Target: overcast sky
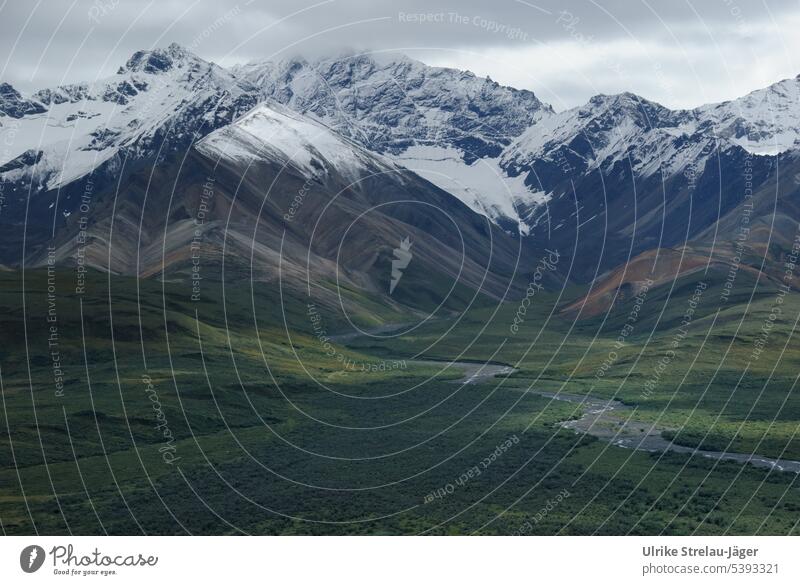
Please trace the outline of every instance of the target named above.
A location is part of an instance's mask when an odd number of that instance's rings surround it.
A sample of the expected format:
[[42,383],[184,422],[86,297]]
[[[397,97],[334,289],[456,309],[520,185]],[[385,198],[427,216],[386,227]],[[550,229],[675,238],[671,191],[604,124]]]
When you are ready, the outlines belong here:
[[225,65],[257,59],[328,55],[346,51],[400,51],[429,64],[456,67],[489,76],[503,84],[530,89],[558,110],[579,105],[595,94],[630,91],[672,107],[687,107],[733,98],[800,72],[800,0],[587,0],[480,0],[399,0],[344,1],[340,0],[152,0],[0,0],[0,78],[26,92],[66,82],[89,81],[111,74],[136,50],[164,46],[177,41],[204,58]]

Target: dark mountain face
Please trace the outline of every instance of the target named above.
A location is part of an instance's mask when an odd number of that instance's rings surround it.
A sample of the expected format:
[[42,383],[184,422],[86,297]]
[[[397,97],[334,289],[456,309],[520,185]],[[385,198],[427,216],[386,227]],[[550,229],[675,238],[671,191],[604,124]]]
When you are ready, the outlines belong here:
[[555,195],[545,205],[534,210],[533,215],[536,224],[530,237],[573,251],[576,259],[574,278],[580,281],[591,280],[598,271],[602,273],[644,250],[682,245],[711,227],[723,216],[743,202],[746,192],[754,186],[764,188],[775,181],[775,161],[769,157],[755,157],[738,146],[722,151],[717,149],[696,175],[685,173],[669,176],[661,172],[642,177],[635,172],[635,151],[629,157],[581,174],[564,173],[559,165],[546,161],[534,161],[527,177]]
[[[585,107],[561,113],[532,127],[505,151],[502,162],[509,173],[524,176],[528,185],[551,195],[546,204],[537,207],[530,215],[532,237],[573,251],[576,260],[571,277],[584,282],[646,250],[682,245],[707,229],[744,200],[746,194],[775,182],[776,158],[755,153],[759,140],[769,142],[768,134],[739,136],[722,131],[738,124],[720,115],[716,108],[674,112],[630,94],[594,97]],[[705,111],[715,111],[714,117]]]
[[[720,181],[720,175],[712,176],[713,185],[723,184],[724,188],[716,192],[731,194],[727,199],[717,198],[719,212],[704,221],[694,210],[670,210],[672,218],[681,211],[706,228],[695,229],[688,223],[683,226],[684,232],[691,234],[680,241],[648,247],[644,252],[633,252],[613,269],[596,280],[586,295],[567,306],[565,312],[586,317],[604,313],[614,304],[624,302],[628,290],[635,294],[642,290],[643,283],[649,279],[651,288],[655,286],[671,287],[680,277],[688,277],[686,282],[707,280],[709,271],[714,271],[733,288],[740,281],[755,278],[765,286],[797,288],[793,274],[800,243],[800,187],[800,160],[796,153],[789,152],[773,157],[755,157],[744,153],[740,165],[728,170],[725,181]],[[699,207],[708,211],[714,205]],[[708,187],[707,192],[714,192],[714,187]],[[661,241],[670,242],[665,236]]]
[[410,241],[415,271],[428,275],[428,284],[443,280],[501,298],[513,278],[520,253],[520,243],[505,234],[485,218],[476,215],[454,197],[390,161],[372,153],[327,127],[276,104],[262,104],[232,125],[210,134],[197,145],[196,151],[240,181],[242,190],[249,186],[254,201],[259,203],[259,230],[271,237],[286,233],[281,249],[285,258],[295,257],[297,265],[312,271],[316,280],[327,278],[341,283],[342,277],[369,293],[382,294],[389,288],[387,268],[405,240]]

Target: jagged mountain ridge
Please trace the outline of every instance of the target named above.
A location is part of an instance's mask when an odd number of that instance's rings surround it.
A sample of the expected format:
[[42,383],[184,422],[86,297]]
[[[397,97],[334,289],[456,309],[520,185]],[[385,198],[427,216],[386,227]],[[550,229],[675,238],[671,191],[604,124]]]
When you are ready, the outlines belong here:
[[[0,159],[0,180],[11,184],[5,191],[21,201],[29,194],[62,188],[91,171],[105,170],[110,179],[121,170],[123,161],[130,163],[177,150],[230,121],[264,99],[272,99],[323,122],[371,150],[400,158],[399,162],[461,198],[475,210],[513,231],[522,223],[516,208],[528,211],[543,201],[540,193],[533,193],[520,180],[507,178],[495,162],[505,145],[550,109],[531,92],[509,88],[460,70],[430,67],[405,57],[397,60],[350,56],[328,64],[293,61],[235,68],[232,73],[199,58],[174,43],[167,48],[138,52],[110,79],[43,90],[26,99],[8,85],[0,94],[3,109],[15,117],[11,124],[1,122],[0,134],[14,134],[13,146]],[[61,206],[63,213],[72,213],[73,194],[68,191]],[[325,80],[320,82],[319,67],[324,67]]]
[[630,93],[594,96],[586,105],[556,114],[529,128],[504,151],[501,162],[502,167],[521,171],[535,163],[550,162],[578,174],[611,168],[618,162],[627,160],[631,171],[639,178],[644,179],[661,172],[667,179],[683,172],[693,176],[701,174],[707,161],[718,152],[726,152],[736,145],[752,155],[763,156],[775,155],[800,148],[800,78],[782,81],[733,101],[703,106],[692,110],[672,110]]
[[5,219],[20,221],[29,192],[50,194],[30,199],[32,219],[47,215],[59,193],[58,212],[68,217],[80,192],[80,173],[117,177],[124,163],[139,160],[149,164],[164,152],[178,152],[206,134],[229,123],[263,100],[272,100],[321,123],[364,148],[411,169],[452,194],[511,233],[529,234],[537,242],[552,242],[576,253],[583,243],[587,249],[573,276],[581,281],[641,250],[676,244],[704,230],[741,201],[741,165],[750,165],[753,185],[759,188],[773,178],[777,155],[792,157],[798,143],[798,79],[788,79],[730,102],[677,112],[629,93],[594,97],[584,106],[556,113],[531,92],[509,88],[467,72],[429,66],[405,57],[348,55],[326,60],[293,59],[248,64],[226,71],[173,44],[165,49],[137,52],[113,78],[93,84],[74,84],[24,97],[7,84],[0,88],[1,133],[14,138],[0,169],[6,200]]
[[233,73],[259,88],[261,94],[306,115],[312,115],[375,152],[399,154],[415,144],[450,146],[462,150],[467,163],[489,156],[497,157],[508,143],[543,116],[552,113],[552,108],[538,99],[533,92],[502,86],[488,78],[480,78],[467,71],[429,66],[401,55],[345,55],[335,59],[308,60],[301,58],[252,63],[232,68]]
[[204,61],[175,43],[166,48],[135,53],[115,75],[92,83],[72,84],[38,91],[26,100],[7,84],[0,94],[0,107],[8,116],[0,116],[0,134],[7,138],[0,166],[0,181],[25,185],[16,190],[20,196],[60,188],[105,166],[110,173],[118,172],[124,161],[134,161],[171,153],[190,144],[196,134],[202,135],[233,120],[256,104],[252,88],[221,67]]
[[[626,183],[641,182],[644,192],[670,181],[672,191],[694,190],[698,184],[710,184],[716,171],[704,168],[716,156],[724,167],[747,156],[773,155],[795,149],[800,142],[800,107],[797,102],[800,85],[798,78],[785,80],[736,100],[687,110],[672,110],[630,93],[594,96],[586,105],[559,113],[533,96],[460,71],[427,67],[407,57],[350,55],[313,61],[300,58],[271,62],[257,62],[234,68],[236,74],[244,77],[266,95],[304,114],[315,116],[368,148],[388,155],[450,192],[509,231],[527,235],[545,220],[547,237],[577,214],[574,207],[564,216],[557,201],[590,173],[613,173],[605,189],[620,191],[631,190]],[[605,209],[597,208],[582,220],[603,217]]]
[[575,278],[588,281],[643,251],[656,248],[679,246],[695,237],[743,202],[745,194],[776,183],[779,158],[796,158],[797,130],[800,119],[800,107],[795,98],[800,79],[786,80],[734,101],[687,110],[672,110],[629,93],[612,96],[595,96],[584,106],[559,113],[526,130],[504,153],[500,163],[512,174],[524,174],[526,182],[549,195],[548,203],[533,212],[533,236],[573,251],[577,260]]
[[402,55],[380,54],[356,54],[330,59],[308,60],[300,57],[272,62],[256,62],[233,68],[233,72],[258,87],[263,97],[273,99],[305,115],[313,116],[369,149],[387,155],[458,197],[474,210],[486,216],[513,233],[528,233],[524,216],[545,200],[544,195],[505,173],[497,163],[504,148],[528,127],[553,113],[552,108],[538,99],[533,92],[502,86],[488,78],[480,78],[469,72],[429,66]]

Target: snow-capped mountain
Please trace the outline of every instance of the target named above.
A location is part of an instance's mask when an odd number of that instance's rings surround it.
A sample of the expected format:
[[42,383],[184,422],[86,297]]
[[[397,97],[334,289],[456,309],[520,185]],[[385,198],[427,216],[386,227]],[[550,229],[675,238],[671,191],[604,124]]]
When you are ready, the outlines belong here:
[[732,101],[704,106],[691,110],[672,110],[630,93],[595,96],[585,105],[555,114],[530,127],[504,151],[500,166],[521,169],[534,163],[549,160],[578,173],[612,167],[615,163],[625,160],[634,174],[641,178],[660,172],[667,178],[691,168],[693,173],[701,170],[710,157],[735,145],[754,155],[773,155],[800,147],[800,78],[785,80]]
[[258,62],[225,70],[174,44],[166,48],[138,52],[113,76],[96,82],[67,85],[24,96],[7,84],[0,85],[0,167],[5,221],[53,223],[53,213],[68,217],[77,205],[85,178],[91,172],[96,182],[125,188],[127,173],[189,149],[199,138],[198,152],[229,161],[238,158],[280,165],[304,180],[323,180],[327,175],[358,180],[367,166],[380,173],[407,168],[455,197],[508,232],[570,248],[586,246],[579,259],[588,268],[615,263],[631,252],[679,243],[704,230],[742,201],[745,177],[753,190],[774,179],[777,157],[793,156],[800,146],[800,78],[785,80],[734,101],[675,111],[629,93],[595,96],[586,105],[556,113],[529,91],[513,89],[463,71],[428,66],[407,57],[384,55],[346,55],[331,59]]
[[[370,151],[319,122],[267,100],[232,122],[210,133],[184,150],[152,165],[141,165],[124,174],[120,190],[115,186],[95,194],[87,210],[62,218],[55,229],[28,224],[17,226],[16,242],[26,233],[25,262],[32,267],[52,261],[69,266],[79,261],[95,269],[144,277],[157,276],[176,281],[192,275],[192,268],[202,258],[203,279],[226,279],[274,282],[298,294],[312,294],[334,308],[345,305],[355,313],[363,310],[358,297],[340,299],[338,286],[362,293],[375,300],[388,295],[392,251],[406,238],[414,243],[414,263],[405,274],[404,285],[394,290],[390,302],[422,309],[446,301],[457,286],[459,296],[469,290],[501,298],[509,289],[521,244],[449,194],[382,155]],[[12,264],[18,251],[3,245],[11,230],[0,233],[0,263]]]
[[630,162],[632,170],[647,176],[658,170],[658,163],[670,164],[676,170],[693,159],[690,153],[673,160],[682,145],[675,146],[672,153],[665,143],[672,143],[683,134],[696,132],[696,125],[690,116],[686,119],[657,104],[627,93],[616,95],[597,95],[584,106],[558,113],[529,128],[506,149],[501,160],[502,166],[522,170],[537,162],[547,161],[560,166],[574,176],[599,169],[608,168],[621,161]]
[[674,111],[630,93],[594,96],[586,105],[558,113],[530,127],[504,151],[499,164],[511,175],[524,174],[526,183],[551,195],[547,204],[533,211],[531,231],[574,249],[585,247],[576,255],[589,271],[580,278],[592,278],[597,266],[607,268],[640,251],[657,247],[681,245],[717,221],[723,215],[741,203],[746,195],[775,179],[775,157],[764,154],[793,149],[800,107],[796,97],[800,80],[792,79],[724,104]]
[[529,91],[502,86],[488,78],[480,78],[469,72],[429,66],[404,56],[379,55],[346,55],[335,58],[311,61],[300,58],[271,62],[257,62],[234,68],[235,73],[260,89],[261,95],[275,100],[304,115],[312,116],[373,151],[384,154],[455,195],[474,210],[512,231],[527,232],[526,214],[547,199],[544,194],[526,185],[523,179],[510,175],[498,164],[501,153],[512,140],[533,124],[552,115],[552,109]]
[[57,189],[108,163],[111,171],[118,170],[124,162],[166,154],[189,144],[196,133],[204,134],[231,121],[235,116],[252,108],[256,102],[252,88],[226,70],[198,58],[175,43],[164,49],[137,52],[115,75],[95,82],[67,85],[39,91],[27,100],[6,83],[0,90],[0,138],[6,146],[0,154],[0,181],[14,183],[25,182],[24,192]]
[[253,63],[233,68],[233,72],[258,87],[263,94],[305,115],[313,115],[341,133],[367,145],[372,151],[399,153],[416,144],[458,147],[469,162],[484,156],[498,156],[505,145],[544,115],[553,111],[531,92],[502,86],[487,78],[480,78],[469,72],[429,66],[404,56],[388,55],[346,55],[336,59],[309,61],[300,58],[273,62]]
[[800,148],[800,76],[775,83],[766,88],[757,90],[735,100],[704,106],[695,110],[698,119],[710,119],[714,124],[716,133],[723,138],[742,147],[753,154],[772,155]]
[[[794,77],[733,101],[703,106],[692,110],[672,110],[629,93],[595,96],[586,105],[555,114],[530,127],[505,149],[499,164],[511,174],[524,173],[529,185],[560,197],[593,175],[596,179],[587,181],[611,202],[632,189],[637,191],[638,220],[646,219],[648,191],[659,190],[658,197],[652,197],[655,206],[678,207],[682,196],[709,193],[708,200],[716,193],[730,198],[729,182],[742,175],[733,169],[746,158],[756,182],[766,180],[774,161],[769,156],[796,149],[800,146],[800,79]],[[549,209],[549,229],[554,229],[567,219],[558,217],[552,204]],[[625,213],[607,217],[610,226],[625,217]],[[604,207],[594,205],[597,219],[603,219]],[[578,217],[574,203],[570,214]],[[627,205],[632,209],[634,204],[632,199]]]
[[[316,120],[303,116],[288,108],[271,101],[263,102],[233,123],[210,134],[196,144],[197,149],[210,158],[234,160],[244,163],[268,159],[275,163],[292,169],[306,178],[320,180],[333,172],[355,180],[366,172],[398,172],[398,167],[379,155],[370,152]],[[375,162],[384,163],[379,167]]]
[[[319,120],[375,152],[382,153],[459,197],[465,204],[513,233],[529,234],[546,216],[548,233],[568,225],[570,218],[558,218],[558,204],[548,205],[553,197],[564,198],[566,192],[594,172],[609,173],[625,183],[653,180],[655,184],[673,180],[675,189],[693,189],[702,182],[707,162],[716,157],[737,159],[736,146],[753,155],[777,154],[800,146],[800,80],[791,78],[733,101],[687,110],[674,111],[630,93],[595,96],[584,106],[556,113],[532,93],[509,88],[467,72],[430,67],[412,59],[388,55],[347,55],[312,61],[298,58],[274,62],[258,62],[234,68],[234,73],[258,87],[262,95]],[[607,177],[605,188],[618,191],[627,187],[615,185],[613,177]],[[581,219],[602,219],[603,209]],[[572,219],[581,216],[572,205]]]
[[18,119],[27,115],[44,113],[46,109],[42,104],[36,101],[24,98],[14,87],[7,83],[0,83],[0,116],[5,116]]

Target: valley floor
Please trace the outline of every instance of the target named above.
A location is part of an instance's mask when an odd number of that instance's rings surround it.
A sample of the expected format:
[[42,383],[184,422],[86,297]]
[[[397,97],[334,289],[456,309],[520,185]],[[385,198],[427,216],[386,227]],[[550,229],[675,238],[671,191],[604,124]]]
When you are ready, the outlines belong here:
[[[0,419],[0,520],[4,534],[797,534],[800,517],[800,492],[793,462],[800,460],[800,401],[794,391],[800,358],[793,336],[800,296],[789,294],[760,354],[752,353],[775,303],[775,289],[742,280],[728,303],[718,303],[725,277],[712,274],[688,325],[683,318],[696,283],[680,281],[649,294],[628,336],[618,343],[636,302],[630,298],[607,316],[579,320],[559,314],[556,296],[539,296],[516,333],[510,329],[518,304],[485,305],[430,321],[409,331],[376,324],[373,335],[350,336],[343,321],[322,306],[325,336],[312,326],[305,299],[289,300],[262,286],[253,297],[249,286],[220,287],[206,284],[199,303],[183,285],[90,274],[84,295],[73,295],[71,270],[55,274],[58,292],[49,297],[46,272],[0,273],[0,367],[3,413]],[[739,457],[708,457],[709,452],[746,455],[783,462],[770,466],[742,462]]]

